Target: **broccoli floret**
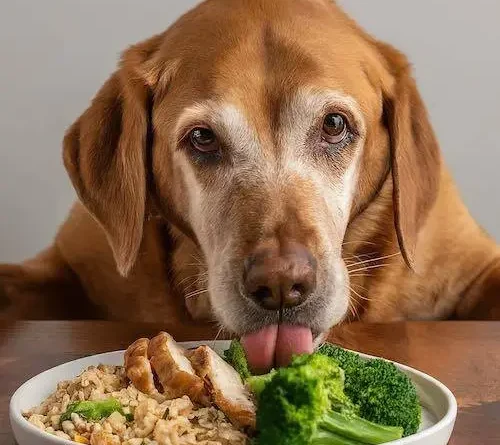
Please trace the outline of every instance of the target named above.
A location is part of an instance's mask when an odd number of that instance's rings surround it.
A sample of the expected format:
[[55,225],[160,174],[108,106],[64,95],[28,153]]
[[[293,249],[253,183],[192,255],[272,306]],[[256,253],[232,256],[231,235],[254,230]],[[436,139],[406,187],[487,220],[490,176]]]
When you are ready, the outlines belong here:
[[[97,401],[80,401],[69,404],[66,411],[61,416],[60,421],[71,420],[71,413],[75,413],[87,420],[98,421],[109,416],[116,411],[123,415],[124,415],[122,407],[119,401],[113,398],[108,398],[108,399]],[[126,420],[130,420],[128,415]]]
[[358,410],[357,406],[351,401],[344,391],[345,372],[336,364],[332,366],[331,360],[326,359],[322,354],[305,354],[297,357],[292,360],[291,366],[308,366],[314,369],[315,376],[323,381],[327,389],[330,403],[333,410],[341,412],[348,415],[357,414]]
[[318,349],[319,353],[335,359],[336,361],[344,371],[347,376],[354,370],[364,365],[365,361],[358,354],[333,345],[329,343],[323,343]]
[[245,384],[256,397],[258,399],[265,387],[272,379],[276,373],[276,370],[272,369],[269,373],[263,375],[251,376],[246,379]]
[[[349,404],[351,410],[356,411],[356,407],[349,401],[347,396],[343,393],[344,381],[344,372],[339,366],[335,367],[336,374],[331,373],[331,367],[321,368],[324,363],[324,358],[321,354],[305,355],[293,357],[291,366],[309,365],[315,367],[318,378],[322,378],[326,381],[330,381],[329,386],[331,397],[331,403],[341,405],[342,409],[346,410]],[[247,386],[258,399],[264,389],[274,376],[278,372],[274,369],[268,373],[263,375],[251,376],[245,382]]]
[[252,375],[249,369],[245,351],[240,341],[235,339],[231,343],[229,348],[223,352],[224,359],[239,373],[243,380],[245,380]]
[[325,344],[320,347],[318,352],[334,359],[345,372],[345,392],[354,403],[359,406],[359,413],[361,417],[373,422],[390,426],[401,426],[404,430],[404,437],[417,432],[421,421],[421,408],[416,390],[410,378],[393,364],[382,359],[364,360],[357,354],[329,344]]
[[416,390],[410,378],[391,363],[380,359],[367,361],[365,366],[353,372],[346,383],[346,392],[350,395],[352,400],[359,405],[361,416],[371,421],[382,424],[403,427],[405,437],[418,431],[421,421],[421,408]]
[[335,361],[319,354],[314,354],[294,359],[289,367],[278,370],[260,394],[257,416],[258,445],[335,445],[380,444],[401,438],[402,428],[378,425],[357,416],[353,405],[343,390],[343,372]]

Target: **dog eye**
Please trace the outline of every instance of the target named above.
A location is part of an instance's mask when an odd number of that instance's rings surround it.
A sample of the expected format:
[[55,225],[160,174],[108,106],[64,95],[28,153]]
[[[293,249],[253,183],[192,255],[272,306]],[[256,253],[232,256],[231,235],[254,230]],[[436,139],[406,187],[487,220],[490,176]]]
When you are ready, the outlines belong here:
[[192,147],[197,150],[204,153],[211,153],[215,152],[219,150],[219,146],[218,141],[214,133],[211,129],[203,127],[197,127],[190,131],[189,140]]
[[322,136],[324,140],[331,144],[337,144],[343,141],[347,138],[348,134],[348,126],[346,118],[342,114],[336,113],[331,113],[326,115],[324,119],[322,131],[323,135]]

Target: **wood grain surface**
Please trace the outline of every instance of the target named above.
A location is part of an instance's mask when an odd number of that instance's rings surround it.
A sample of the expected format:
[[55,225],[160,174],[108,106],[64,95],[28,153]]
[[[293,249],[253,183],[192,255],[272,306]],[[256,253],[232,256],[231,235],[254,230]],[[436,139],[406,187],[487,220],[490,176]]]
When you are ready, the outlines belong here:
[[[487,445],[500,444],[500,323],[490,322],[409,322],[394,324],[369,324],[355,323],[336,328],[330,335],[330,340],[349,348],[370,354],[381,356],[409,365],[433,376],[448,386],[456,395],[459,406],[459,414],[450,445]],[[15,445],[8,419],[8,405],[10,397],[17,387],[29,378],[53,366],[84,356],[126,348],[135,339],[142,336],[151,336],[162,330],[168,330],[178,341],[214,339],[217,334],[216,330],[207,332],[206,328],[185,327],[181,330],[170,330],[169,326],[91,321],[52,322],[0,322],[0,445]]]

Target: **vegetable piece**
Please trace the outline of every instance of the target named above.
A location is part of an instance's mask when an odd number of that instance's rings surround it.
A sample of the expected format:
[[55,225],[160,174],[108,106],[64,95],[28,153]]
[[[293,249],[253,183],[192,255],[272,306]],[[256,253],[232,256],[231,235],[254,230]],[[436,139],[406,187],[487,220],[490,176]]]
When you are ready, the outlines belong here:
[[392,363],[381,359],[364,360],[357,354],[329,344],[325,344],[320,347],[318,352],[334,359],[345,372],[345,392],[354,403],[359,406],[359,415],[367,420],[384,425],[393,426],[401,426],[404,430],[404,437],[417,432],[421,422],[421,408],[416,390],[410,378]]
[[75,413],[87,420],[99,421],[101,419],[109,417],[112,413],[116,411],[123,415],[123,410],[119,401],[113,398],[108,398],[108,399],[96,401],[80,401],[69,404],[66,411],[61,416],[60,421],[71,420],[71,413]]
[[380,444],[401,438],[403,432],[402,428],[378,425],[356,416],[356,408],[343,391],[343,372],[336,362],[320,354],[296,357],[290,366],[277,371],[260,395],[257,419],[258,441],[259,445],[335,445]]
[[240,341],[235,339],[231,343],[228,349],[224,351],[223,355],[225,360],[239,373],[241,377],[244,381],[252,375],[249,369],[245,351]]
[[265,387],[272,379],[276,373],[276,370],[272,369],[269,373],[262,375],[255,376],[251,376],[247,378],[245,383],[248,388],[254,395],[258,399]]
[[340,366],[344,371],[347,376],[353,371],[361,366],[365,365],[365,360],[360,357],[357,353],[349,351],[329,343],[324,343],[319,347],[317,352],[321,354],[335,359]]
[[297,357],[292,360],[292,365],[297,367],[306,366],[310,368],[316,377],[324,383],[327,390],[330,403],[333,410],[337,411],[349,416],[358,413],[358,408],[351,401],[344,391],[344,381],[345,377],[343,369],[330,359],[326,359],[322,354],[308,354]]
[[88,439],[85,437],[78,434],[75,434],[73,440],[73,441],[77,443],[88,444],[90,443],[89,439]]
[[364,445],[358,441],[349,439],[331,432],[318,432],[315,437],[310,443],[309,445]]

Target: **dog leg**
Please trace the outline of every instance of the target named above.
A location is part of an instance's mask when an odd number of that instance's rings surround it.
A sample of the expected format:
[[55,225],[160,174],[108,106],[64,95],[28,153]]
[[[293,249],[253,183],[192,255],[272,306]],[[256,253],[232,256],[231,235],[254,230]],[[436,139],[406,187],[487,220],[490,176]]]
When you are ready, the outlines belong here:
[[476,278],[459,302],[456,311],[456,318],[460,319],[475,320],[500,320],[500,258],[497,258]]
[[54,246],[42,252],[34,258],[21,264],[0,264],[0,320],[31,319],[72,319],[95,318],[96,312],[87,299],[85,293],[76,276],[62,258]]

